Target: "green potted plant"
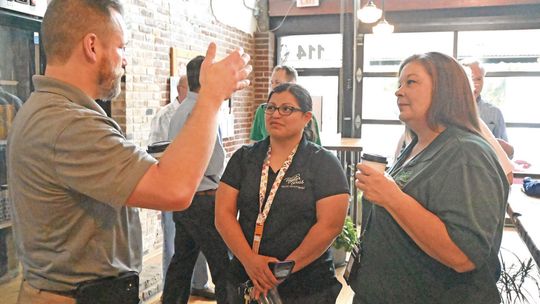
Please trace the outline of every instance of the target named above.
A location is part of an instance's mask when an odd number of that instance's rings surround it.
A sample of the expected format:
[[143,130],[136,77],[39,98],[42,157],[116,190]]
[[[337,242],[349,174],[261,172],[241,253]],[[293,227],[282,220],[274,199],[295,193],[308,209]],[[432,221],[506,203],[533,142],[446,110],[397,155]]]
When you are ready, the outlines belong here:
[[340,266],[344,264],[346,257],[346,253],[351,251],[358,242],[358,234],[357,229],[354,224],[351,218],[348,215],[345,219],[344,225],[342,231],[336,238],[333,244],[334,251],[333,249],[334,266]]
[[[502,248],[499,254],[501,265],[501,274],[498,282],[497,283],[501,297],[502,304],[533,303],[537,303],[537,298],[540,293],[539,274],[539,268],[535,267],[535,264],[532,258],[522,260],[518,255],[510,250]],[[510,260],[510,262],[506,261],[502,252],[503,250],[507,251],[506,257]],[[528,290],[528,288],[534,288],[535,286],[536,290]]]

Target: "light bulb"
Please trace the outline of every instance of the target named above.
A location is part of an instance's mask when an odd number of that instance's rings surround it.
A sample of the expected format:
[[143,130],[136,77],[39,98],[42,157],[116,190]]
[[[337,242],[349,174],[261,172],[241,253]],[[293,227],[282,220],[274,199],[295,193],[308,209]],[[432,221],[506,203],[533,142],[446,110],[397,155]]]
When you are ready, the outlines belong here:
[[388,23],[386,19],[384,18],[380,21],[379,21],[377,25],[373,27],[373,33],[377,35],[387,35],[393,33],[394,29],[394,26]]
[[363,22],[366,23],[373,23],[380,19],[382,15],[382,10],[376,7],[376,5],[370,0],[366,5],[357,11],[358,18]]

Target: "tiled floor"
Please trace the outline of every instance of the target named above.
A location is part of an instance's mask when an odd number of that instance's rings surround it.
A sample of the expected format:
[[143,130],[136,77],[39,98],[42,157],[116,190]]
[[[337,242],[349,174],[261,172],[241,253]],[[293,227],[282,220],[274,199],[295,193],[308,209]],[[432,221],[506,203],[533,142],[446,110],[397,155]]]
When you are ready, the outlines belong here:
[[[506,228],[503,237],[502,250],[507,268],[516,263],[516,255],[522,260],[526,260],[530,258],[530,254],[522,241],[514,230],[510,228]],[[0,285],[0,303],[5,304],[15,304],[20,282],[20,276],[15,279]],[[528,292],[528,299],[530,304],[540,304],[540,295],[538,287],[534,282],[529,279],[522,287],[522,291]],[[353,293],[351,289],[345,284],[341,292],[336,303],[339,304],[348,304],[352,303]],[[216,303],[215,301],[211,301],[196,297],[191,297],[189,303],[194,304],[205,304]],[[156,295],[146,303],[159,304],[159,295]],[[540,278],[538,274],[538,268],[533,265],[533,274],[540,284]],[[159,263],[160,258],[153,258],[149,261],[153,263]],[[338,269],[338,277],[342,278],[343,267]]]

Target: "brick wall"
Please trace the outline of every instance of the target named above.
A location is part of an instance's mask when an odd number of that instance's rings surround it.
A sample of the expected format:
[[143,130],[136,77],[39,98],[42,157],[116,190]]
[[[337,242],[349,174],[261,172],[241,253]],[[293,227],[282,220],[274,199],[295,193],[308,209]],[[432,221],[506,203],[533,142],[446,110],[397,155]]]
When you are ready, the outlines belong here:
[[[130,38],[127,50],[127,62],[125,81],[125,93],[114,104],[114,115],[126,132],[127,137],[143,147],[147,145],[151,119],[162,105],[167,104],[169,97],[168,79],[170,74],[169,52],[171,46],[192,52],[204,54],[209,43],[214,40],[218,45],[218,57],[222,57],[239,46],[252,55],[254,48],[253,36],[221,24],[213,18],[208,1],[183,0],[158,0],[154,1],[126,0],[124,4],[126,24],[130,32]],[[225,142],[227,152],[231,153],[247,141],[248,129],[252,121],[253,87],[234,94],[233,112],[236,118],[234,137]],[[155,239],[161,236],[157,233],[151,233],[155,230],[159,230],[159,226],[147,228],[152,223],[144,219],[151,219],[144,212],[140,215],[143,217],[144,243],[145,252],[153,251],[153,246],[162,246]]]
[[[222,57],[237,47],[242,47],[253,56],[254,42],[253,36],[219,23],[213,18],[208,1],[182,0],[160,0],[152,1],[124,0],[126,22],[131,35],[127,50],[128,62],[126,69],[126,77],[125,105],[118,103],[114,109],[120,123],[124,114],[126,135],[141,146],[146,146],[152,117],[160,107],[168,102],[169,90],[168,82],[169,72],[169,49],[172,47],[204,54],[209,42],[214,41],[218,46],[218,57]],[[235,126],[235,137],[226,142],[227,152],[231,152],[246,142],[247,137],[246,126],[251,123],[253,98],[254,91],[253,87],[237,93],[233,96],[233,111],[237,119]]]
[[253,112],[259,104],[266,102],[267,97],[270,89],[270,84],[269,80],[274,66],[275,35],[271,32],[264,32],[262,33],[255,33],[254,37],[255,39],[255,61],[253,75],[254,73],[254,83],[256,84],[254,88],[254,105]]

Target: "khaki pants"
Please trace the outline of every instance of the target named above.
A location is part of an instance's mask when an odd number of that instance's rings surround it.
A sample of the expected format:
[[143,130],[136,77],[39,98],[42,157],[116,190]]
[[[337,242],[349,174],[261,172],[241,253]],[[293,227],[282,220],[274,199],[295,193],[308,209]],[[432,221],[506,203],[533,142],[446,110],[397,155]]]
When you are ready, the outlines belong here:
[[68,297],[37,289],[31,286],[25,281],[23,281],[20,289],[17,304],[76,304],[76,299]]

